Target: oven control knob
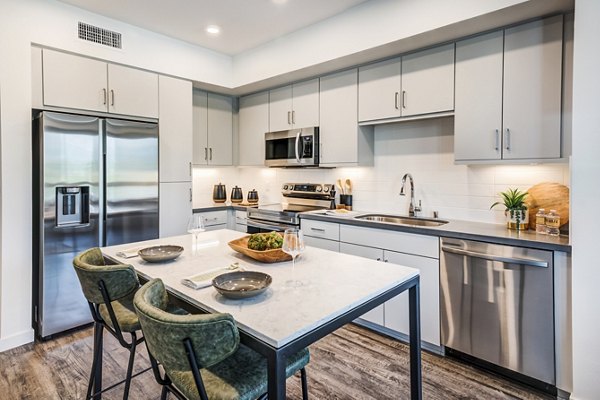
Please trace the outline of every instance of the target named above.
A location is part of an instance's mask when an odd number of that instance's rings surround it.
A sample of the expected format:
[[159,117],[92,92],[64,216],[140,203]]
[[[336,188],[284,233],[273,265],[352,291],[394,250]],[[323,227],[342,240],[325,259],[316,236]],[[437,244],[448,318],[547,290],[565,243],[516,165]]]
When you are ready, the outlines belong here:
[[316,191],[319,192],[321,192],[323,190],[322,185],[321,187],[320,185],[316,187]]
[[284,185],[283,189],[286,190],[288,190],[288,185]]
[[325,186],[324,188],[324,192],[327,193],[328,193],[330,189],[329,190],[329,186]]

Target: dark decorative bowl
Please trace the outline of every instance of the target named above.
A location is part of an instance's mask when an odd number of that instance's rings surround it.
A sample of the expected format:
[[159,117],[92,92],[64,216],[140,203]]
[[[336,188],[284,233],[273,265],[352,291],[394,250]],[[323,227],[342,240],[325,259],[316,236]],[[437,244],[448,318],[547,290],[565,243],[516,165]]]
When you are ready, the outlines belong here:
[[182,246],[174,245],[158,245],[139,250],[138,255],[144,260],[148,262],[160,262],[169,261],[174,259],[181,255],[184,249]]
[[242,299],[252,297],[261,294],[269,287],[272,282],[272,278],[270,275],[256,271],[237,271],[235,272],[225,273],[214,278],[212,284],[219,293],[225,297],[233,299]]

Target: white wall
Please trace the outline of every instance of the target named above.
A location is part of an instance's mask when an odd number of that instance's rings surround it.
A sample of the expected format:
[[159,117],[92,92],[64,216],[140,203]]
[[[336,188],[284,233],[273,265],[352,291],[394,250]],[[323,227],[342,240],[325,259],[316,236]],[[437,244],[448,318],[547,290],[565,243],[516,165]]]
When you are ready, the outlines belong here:
[[374,167],[325,169],[316,170],[312,169],[222,168],[194,168],[194,208],[212,203],[212,186],[220,181],[226,184],[229,192],[234,185],[241,186],[245,195],[249,189],[257,188],[262,202],[277,202],[281,201],[280,188],[284,182],[313,182],[334,183],[337,178],[352,179],[354,188],[353,203],[356,210],[407,214],[409,197],[399,197],[401,178],[408,171],[414,176],[417,200],[422,200],[424,215],[431,216],[434,210],[439,211],[440,217],[494,223],[504,223],[502,207],[490,211],[489,206],[499,199],[497,194],[509,187],[518,187],[524,190],[537,183],[548,181],[569,184],[569,169],[567,164],[487,166],[454,165],[453,144],[453,118],[436,119],[376,126],[375,130]]
[[[0,94],[2,113],[0,124],[0,164],[2,186],[0,219],[1,223],[0,316],[0,351],[32,340],[31,319],[31,296],[32,242],[31,219],[31,59],[30,48],[32,43],[54,47],[160,72],[227,86],[231,85],[231,58],[213,52],[86,12],[52,0],[2,0],[0,15]],[[123,49],[118,51],[76,39],[78,21],[95,24],[119,31],[123,34]]]
[[598,112],[600,87],[600,76],[597,69],[600,64],[600,53],[597,41],[600,36],[600,27],[598,20],[600,13],[600,3],[596,0],[577,0],[575,14],[573,118],[572,197],[572,208],[573,278],[573,329],[574,399],[583,400],[599,399],[600,393],[600,354],[600,314],[599,310],[600,298],[600,266],[598,254],[598,231],[593,215],[598,209],[600,194],[600,164],[598,155],[600,147],[600,116]]
[[341,14],[330,18],[238,55],[234,56],[234,68],[235,86],[240,86],[288,72],[297,70],[359,52],[367,49],[410,37],[425,32],[517,4],[526,2],[528,0],[495,0],[491,1],[469,0],[401,0],[378,0],[363,3]]

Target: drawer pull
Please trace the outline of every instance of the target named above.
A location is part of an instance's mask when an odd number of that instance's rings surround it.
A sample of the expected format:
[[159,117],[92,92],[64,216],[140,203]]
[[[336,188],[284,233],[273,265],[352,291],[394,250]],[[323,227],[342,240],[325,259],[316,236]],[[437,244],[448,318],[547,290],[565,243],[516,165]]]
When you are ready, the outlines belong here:
[[320,228],[316,228],[312,227],[310,228],[312,231],[321,232],[325,232],[325,229]]

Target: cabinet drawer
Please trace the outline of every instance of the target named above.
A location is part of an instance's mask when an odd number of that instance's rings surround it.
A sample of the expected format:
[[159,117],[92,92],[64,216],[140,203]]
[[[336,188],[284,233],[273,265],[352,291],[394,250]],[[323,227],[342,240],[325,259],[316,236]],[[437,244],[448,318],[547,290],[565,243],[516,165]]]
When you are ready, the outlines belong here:
[[341,225],[339,231],[340,241],[348,243],[385,249],[403,253],[412,254],[439,259],[439,238],[430,236],[385,230],[359,227],[347,225]]
[[236,210],[234,216],[235,214],[235,223],[238,224],[247,225],[247,212],[243,211],[238,211]]
[[340,225],[336,223],[324,222],[320,221],[308,220],[302,220],[301,225],[304,235],[332,240],[339,241],[340,235]]
[[305,239],[305,245],[318,248],[332,251],[339,252],[340,243],[337,241],[306,236]]
[[200,213],[204,218],[204,222],[206,227],[217,225],[227,225],[227,210],[221,211],[215,211]]

